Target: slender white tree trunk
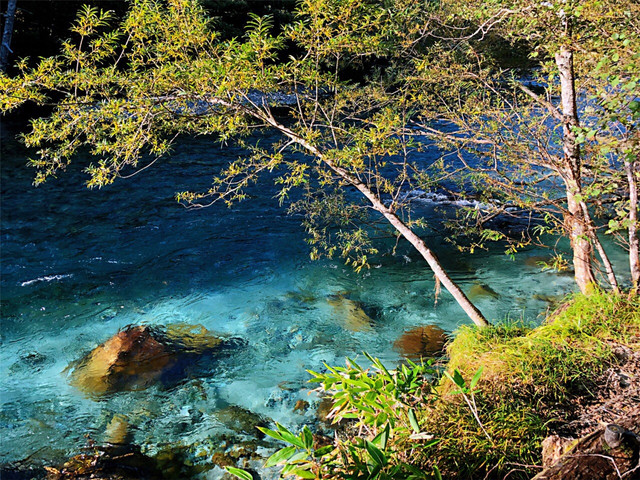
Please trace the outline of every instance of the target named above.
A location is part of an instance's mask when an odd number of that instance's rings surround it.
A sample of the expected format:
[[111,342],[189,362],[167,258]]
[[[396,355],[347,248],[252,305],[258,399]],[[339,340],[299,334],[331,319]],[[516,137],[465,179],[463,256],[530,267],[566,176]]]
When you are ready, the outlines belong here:
[[587,294],[591,292],[596,282],[592,268],[593,247],[590,241],[590,228],[585,217],[580,204],[581,200],[578,196],[581,194],[581,165],[580,148],[576,140],[576,135],[572,128],[579,126],[576,101],[575,80],[573,65],[573,54],[569,48],[563,46],[556,54],[555,58],[560,76],[563,125],[564,181],[565,181],[568,213],[565,219],[565,226],[568,230],[573,252],[573,261],[576,282],[582,293]]
[[599,239],[589,212],[588,207],[585,202],[580,202],[584,217],[587,224],[590,228],[590,238],[602,262],[609,282],[614,292],[620,293],[620,290],[614,270],[610,260],[602,244]]
[[629,224],[628,229],[629,251],[629,257],[632,286],[632,292],[637,294],[640,287],[640,242],[638,236],[638,193],[637,182],[635,174],[635,163],[627,160],[624,164],[625,171],[627,178],[629,189]]

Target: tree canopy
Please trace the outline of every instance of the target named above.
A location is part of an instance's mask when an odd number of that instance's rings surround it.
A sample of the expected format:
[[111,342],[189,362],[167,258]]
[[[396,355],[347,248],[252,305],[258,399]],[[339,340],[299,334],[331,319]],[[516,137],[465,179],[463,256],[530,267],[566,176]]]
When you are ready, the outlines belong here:
[[[627,229],[632,271],[636,239],[638,119],[638,8],[635,2],[570,2],[448,1],[419,5],[409,0],[370,2],[363,0],[303,0],[292,23],[275,32],[272,17],[251,15],[242,37],[222,35],[202,5],[194,0],[134,0],[121,22],[109,12],[84,6],[57,56],[42,58],[35,67],[21,60],[17,77],[0,76],[0,110],[9,111],[28,101],[53,106],[49,116],[34,119],[23,140],[38,153],[32,161],[37,185],[64,170],[79,149],[89,148],[95,159],[86,169],[90,188],[104,186],[170,153],[172,144],[180,134],[214,135],[221,141],[243,142],[253,152],[217,173],[209,191],[177,193],[177,199],[194,207],[244,199],[246,186],[261,179],[261,173],[276,171],[282,202],[295,187],[304,195],[294,206],[304,212],[314,256],[341,254],[359,270],[375,252],[365,220],[385,221],[420,252],[440,282],[479,326],[488,322],[443,269],[434,253],[417,234],[425,220],[413,217],[405,194],[414,187],[433,188],[444,178],[459,179],[458,195],[476,194],[485,203],[469,215],[482,239],[509,239],[488,222],[494,217],[536,213],[540,233],[548,227],[571,238],[576,282],[586,293],[598,282],[592,270],[594,248],[599,253],[613,289],[619,286],[598,236],[598,225],[592,218],[612,205],[617,209],[608,230]],[[424,137],[457,156],[427,166],[415,162],[412,153],[425,147]],[[531,54],[527,73],[502,66],[496,46]],[[273,129],[281,134],[281,142],[267,146],[251,142],[256,129]],[[527,243],[523,237],[513,247]]]
[[[427,50],[416,70],[416,76],[422,84],[415,98],[424,105],[422,119],[424,130],[444,148],[459,149],[458,162],[451,162],[449,167],[462,168],[472,182],[483,186],[477,192],[488,207],[476,210],[466,218],[482,239],[508,239],[513,249],[529,242],[531,237],[508,238],[490,225],[497,216],[535,215],[541,221],[527,234],[550,232],[566,235],[571,240],[576,281],[584,293],[598,282],[593,272],[593,251],[597,251],[606,277],[614,290],[619,288],[613,268],[599,239],[598,230],[610,232],[626,230],[626,242],[629,246],[632,283],[637,286],[639,280],[637,232],[637,168],[639,104],[640,25],[639,21],[640,7],[637,2],[575,1],[537,2],[461,2],[453,0],[442,3],[437,20],[441,26],[440,48]],[[527,69],[502,68],[495,56],[496,36],[515,49],[524,47],[536,63]],[[435,120],[452,124],[456,132],[445,136],[432,128]],[[594,216],[605,217],[604,227]],[[473,153],[472,161],[461,152]]]
[[[304,189],[308,228],[315,248],[313,255],[341,253],[357,268],[362,268],[373,251],[366,228],[355,219],[369,213],[371,207],[419,250],[444,285],[478,325],[488,323],[446,273],[431,250],[412,230],[413,223],[400,199],[413,171],[406,154],[411,140],[402,134],[409,113],[402,89],[388,89],[395,51],[416,28],[405,29],[412,10],[418,12],[412,1],[386,5],[357,1],[302,1],[297,20],[282,33],[273,35],[270,18],[253,16],[242,38],[225,39],[216,31],[202,6],[193,0],[172,0],[165,4],[149,0],[137,0],[117,29],[111,27],[111,14],[88,6],[80,12],[72,30],[74,38],[64,42],[60,56],[45,58],[33,69],[22,62],[19,77],[1,77],[3,92],[0,107],[6,111],[28,100],[44,103],[56,101],[50,116],[32,120],[32,130],[23,137],[28,146],[40,149],[31,163],[37,170],[36,185],[64,169],[78,149],[88,147],[98,159],[86,168],[91,188],[107,185],[128,169],[140,167],[145,154],[157,158],[168,153],[177,134],[216,134],[220,140],[241,139],[257,128],[270,128],[282,133],[282,142],[267,149],[254,145],[253,154],[230,165],[217,176],[210,191],[178,193],[178,199],[196,205],[221,200],[229,202],[244,198],[244,188],[264,171],[280,169],[281,198],[296,186]],[[342,77],[344,66],[364,65],[368,62],[385,64],[371,69],[368,83],[356,83]],[[325,237],[331,233],[323,219],[334,217],[329,208],[338,204],[343,229],[328,242]],[[365,201],[345,206],[344,186],[355,187]],[[293,42],[301,53],[283,62],[278,56],[286,42]],[[289,119],[277,118],[273,108],[278,108],[289,102]],[[287,150],[300,151],[304,156],[284,155]]]

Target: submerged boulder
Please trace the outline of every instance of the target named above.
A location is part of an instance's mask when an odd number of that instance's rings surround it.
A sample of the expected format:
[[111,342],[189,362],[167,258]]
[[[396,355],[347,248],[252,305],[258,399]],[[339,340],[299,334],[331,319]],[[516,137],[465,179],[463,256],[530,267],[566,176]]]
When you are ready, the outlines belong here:
[[486,284],[476,283],[471,288],[469,291],[468,296],[471,300],[482,298],[491,298],[498,299],[501,295]]
[[364,332],[371,331],[373,327],[373,320],[364,310],[363,305],[359,302],[352,300],[341,294],[338,294],[329,296],[328,303],[333,309],[335,315],[340,318],[347,330],[354,332]]
[[214,414],[215,418],[227,428],[235,433],[253,436],[260,439],[264,436],[258,427],[269,427],[269,421],[260,415],[240,406],[234,405],[229,405],[219,409]]
[[130,444],[131,437],[130,439],[129,419],[123,414],[115,414],[107,425],[105,432],[105,442],[112,445],[125,445]]
[[530,256],[525,258],[524,263],[525,266],[534,268],[543,269],[554,259],[550,256],[538,255],[533,255],[535,256]]
[[534,300],[545,302],[551,305],[556,305],[563,301],[565,297],[565,295],[558,295],[538,294],[534,294],[533,297]]
[[139,325],[126,327],[78,361],[70,365],[70,383],[82,391],[90,395],[100,395],[122,391],[144,389],[163,379],[166,375],[184,373],[185,367],[201,356],[215,351],[226,342],[213,335],[200,325],[176,325],[162,328]]
[[414,360],[418,359],[421,357],[430,357],[442,351],[447,340],[445,331],[436,325],[427,325],[425,326],[419,326],[404,332],[394,343],[394,349],[400,353],[405,357]]

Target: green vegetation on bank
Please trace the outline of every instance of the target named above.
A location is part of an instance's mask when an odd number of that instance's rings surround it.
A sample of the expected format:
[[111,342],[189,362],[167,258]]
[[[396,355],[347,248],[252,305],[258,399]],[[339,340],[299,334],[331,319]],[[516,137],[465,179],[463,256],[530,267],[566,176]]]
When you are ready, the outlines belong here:
[[352,419],[339,441],[330,446],[320,444],[307,429],[296,436],[278,424],[277,430],[264,430],[266,434],[290,444],[273,455],[268,464],[284,464],[283,473],[301,478],[345,479],[492,478],[530,478],[536,471],[530,467],[541,464],[541,443],[552,427],[570,419],[573,400],[594,397],[599,375],[619,361],[614,353],[615,347],[626,346],[636,351],[640,349],[640,298],[598,292],[590,296],[575,295],[538,327],[510,324],[485,328],[463,327],[448,347],[448,363],[445,368],[409,363],[390,372],[381,363],[370,357],[371,367],[366,370],[350,359],[346,367],[329,369],[327,373],[313,373],[313,381],[321,383],[320,391],[334,399],[334,422]]
[[[487,438],[478,426],[465,403],[449,394],[453,386],[443,378],[438,388],[441,395],[437,403],[424,411],[424,428],[431,429],[442,439],[439,444],[423,456],[423,461],[436,461],[451,472],[457,471],[460,478],[468,478],[472,472],[494,470],[494,477],[501,478],[518,465],[540,465],[541,443],[553,422],[564,422],[572,398],[593,393],[598,376],[617,361],[613,351],[616,345],[628,345],[636,349],[640,348],[637,336],[640,332],[640,302],[637,296],[630,298],[600,292],[588,297],[577,295],[548,318],[542,326],[534,328],[517,325],[502,325],[483,330],[463,327],[447,350],[449,357],[448,370],[459,370],[464,378],[468,378],[482,366],[483,372],[476,396],[480,418],[491,439]],[[523,475],[528,479],[532,471]]]

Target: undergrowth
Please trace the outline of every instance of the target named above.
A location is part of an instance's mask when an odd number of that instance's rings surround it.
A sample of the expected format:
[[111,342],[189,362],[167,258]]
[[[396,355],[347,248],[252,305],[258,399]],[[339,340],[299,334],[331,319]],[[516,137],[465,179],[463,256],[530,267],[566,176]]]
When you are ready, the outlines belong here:
[[482,366],[483,374],[476,395],[480,419],[491,440],[483,433],[464,402],[450,393],[456,387],[444,377],[438,385],[439,401],[421,412],[424,419],[423,427],[433,432],[441,441],[435,446],[421,452],[419,461],[425,466],[436,463],[451,478],[502,478],[510,472],[509,478],[530,478],[536,471],[531,466],[540,464],[541,443],[553,423],[563,421],[572,398],[591,394],[598,376],[616,361],[613,350],[619,344],[640,348],[640,300],[600,292],[588,297],[577,295],[571,298],[539,327],[508,324],[482,329],[462,327],[447,349],[449,371],[459,371],[463,377],[469,378]]
[[[571,400],[591,395],[599,375],[616,362],[614,348],[622,344],[640,350],[640,300],[598,292],[588,297],[577,295],[571,298],[539,327],[511,323],[487,328],[462,327],[447,348],[448,364],[440,371],[428,365],[406,364],[395,370],[387,370],[381,362],[367,355],[372,365],[365,369],[349,359],[346,367],[328,367],[328,373],[311,372],[321,391],[335,402],[332,416],[335,423],[349,418],[354,422],[342,437],[329,445],[320,446],[307,427],[297,436],[278,424],[276,430],[263,429],[264,433],[290,444],[269,458],[268,465],[284,465],[283,474],[302,478],[336,480],[478,479],[531,478],[540,462],[541,443],[554,423],[561,422],[570,410]],[[250,475],[237,469],[229,469],[237,476],[249,480]]]

